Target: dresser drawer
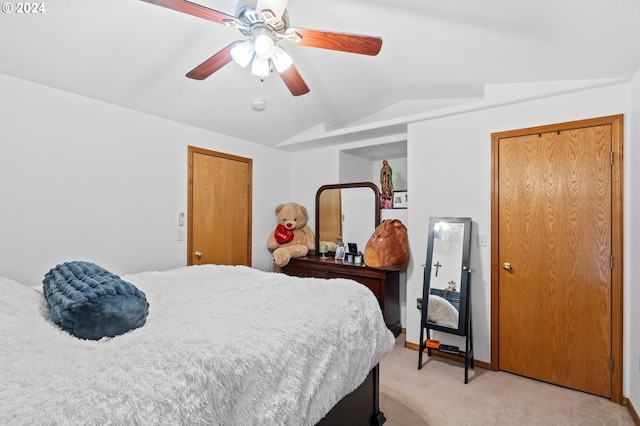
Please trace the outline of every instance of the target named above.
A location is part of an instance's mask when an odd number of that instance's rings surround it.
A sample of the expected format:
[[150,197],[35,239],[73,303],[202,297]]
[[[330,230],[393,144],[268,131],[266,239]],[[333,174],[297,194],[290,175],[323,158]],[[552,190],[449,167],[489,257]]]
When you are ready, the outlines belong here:
[[352,275],[339,274],[328,272],[328,278],[344,278],[353,280],[368,287],[374,294],[377,298],[381,298],[382,291],[382,287],[384,282],[379,279],[360,276]]
[[301,268],[293,266],[287,266],[286,270],[284,271],[287,275],[299,277],[327,278],[327,274],[326,271],[315,269]]

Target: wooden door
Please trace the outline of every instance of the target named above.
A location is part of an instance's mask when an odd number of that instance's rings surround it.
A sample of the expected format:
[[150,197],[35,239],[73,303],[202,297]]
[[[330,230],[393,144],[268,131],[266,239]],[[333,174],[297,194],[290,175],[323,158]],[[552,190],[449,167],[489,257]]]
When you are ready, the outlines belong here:
[[343,235],[342,230],[342,216],[341,193],[341,189],[337,188],[338,189],[326,189],[320,194],[319,205],[319,240],[327,242],[335,242]]
[[614,279],[617,252],[621,264],[621,235],[613,234],[622,213],[614,208],[614,197],[621,194],[617,177],[615,157],[621,153],[621,140],[616,137],[621,131],[621,116],[618,122],[574,122],[571,126],[561,125],[494,135],[494,165],[499,171],[494,177],[497,193],[496,207],[497,233],[494,263],[497,288],[498,333],[499,369],[528,377],[611,398],[618,379],[614,379],[614,359],[620,357],[616,370],[622,369],[621,354],[613,352],[621,345],[621,333],[614,335],[613,330],[621,320],[621,311],[614,301],[614,287],[621,289],[621,276]]
[[188,147],[189,186],[188,191],[188,222],[187,261],[188,265],[203,264],[251,265],[251,238],[252,160],[193,147]]

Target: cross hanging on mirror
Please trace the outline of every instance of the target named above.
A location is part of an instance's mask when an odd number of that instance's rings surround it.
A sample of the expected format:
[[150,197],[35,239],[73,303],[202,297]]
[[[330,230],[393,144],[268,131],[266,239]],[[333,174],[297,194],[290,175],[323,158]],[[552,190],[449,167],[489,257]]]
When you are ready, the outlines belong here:
[[443,266],[439,263],[439,260],[437,263],[432,266],[435,266],[436,268],[435,273],[435,277],[439,276],[438,275],[438,271],[439,267]]

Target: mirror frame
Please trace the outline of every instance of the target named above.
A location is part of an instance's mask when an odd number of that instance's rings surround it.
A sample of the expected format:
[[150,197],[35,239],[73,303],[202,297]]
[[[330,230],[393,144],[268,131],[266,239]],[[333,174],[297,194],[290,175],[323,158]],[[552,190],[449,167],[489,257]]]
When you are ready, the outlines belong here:
[[[427,249],[426,263],[424,268],[422,309],[424,310],[422,317],[422,327],[430,329],[463,336],[467,336],[467,328],[470,318],[470,292],[469,281],[471,269],[470,268],[470,258],[472,223],[471,218],[457,217],[431,217],[429,224],[428,242]],[[457,329],[447,327],[428,321],[428,303],[430,291],[431,267],[433,263],[434,225],[439,222],[458,223],[462,223],[464,227],[462,255],[462,259],[460,267],[460,296],[458,325]]]
[[356,183],[332,184],[324,185],[319,188],[316,193],[315,210],[315,243],[316,251],[319,247],[320,238],[319,234],[320,228],[320,195],[325,190],[356,188],[371,188],[374,194],[374,225],[371,232],[380,224],[380,209],[379,205],[380,195],[377,185],[371,182],[354,182]]

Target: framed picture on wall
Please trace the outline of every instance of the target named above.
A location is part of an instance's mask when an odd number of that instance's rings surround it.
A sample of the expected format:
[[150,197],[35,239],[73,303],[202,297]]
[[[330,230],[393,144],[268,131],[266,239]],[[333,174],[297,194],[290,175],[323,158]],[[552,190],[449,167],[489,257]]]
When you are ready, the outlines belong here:
[[396,209],[406,209],[408,206],[408,191],[404,190],[401,190],[397,191],[393,191],[393,208]]

